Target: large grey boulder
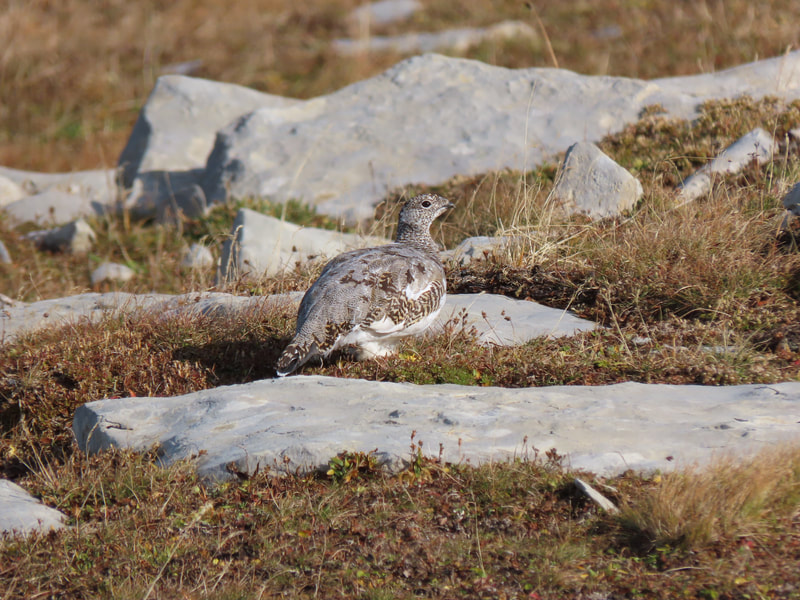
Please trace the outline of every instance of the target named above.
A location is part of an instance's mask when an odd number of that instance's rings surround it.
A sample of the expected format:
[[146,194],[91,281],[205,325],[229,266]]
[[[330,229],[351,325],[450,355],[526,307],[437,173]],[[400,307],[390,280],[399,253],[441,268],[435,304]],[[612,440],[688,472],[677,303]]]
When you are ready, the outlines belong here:
[[618,77],[586,76],[563,70],[544,68],[510,70],[470,60],[427,55],[407,59],[384,73],[328,95],[284,107],[263,108],[243,116],[219,132],[201,183],[209,205],[234,197],[269,197],[280,202],[295,198],[316,206],[320,212],[355,222],[372,216],[374,207],[391,190],[411,183],[440,184],[455,175],[471,175],[504,168],[531,169],[578,141],[595,142],[637,120],[644,107],[658,103],[673,117],[692,118],[705,100],[750,95],[757,98],[769,95],[791,100],[800,98],[800,51],[715,73],[648,81]]
[[249,209],[240,209],[234,221],[230,237],[223,244],[220,262],[220,279],[226,281],[235,280],[243,276],[272,276],[301,264],[333,257],[347,250],[387,244],[386,239],[299,226]]
[[44,505],[21,487],[7,480],[0,479],[0,538],[4,534],[10,534],[27,535],[34,532],[43,532],[64,527],[65,515],[57,510]]
[[515,389],[377,382],[313,376],[298,376],[213,389],[178,397],[107,399],[86,404],[76,411],[72,427],[81,450],[95,452],[114,446],[144,450],[158,444],[165,462],[196,456],[198,472],[215,480],[231,476],[225,467],[232,462],[241,471],[251,472],[264,467],[289,471],[325,468],[329,459],[341,451],[372,451],[391,468],[399,468],[408,458],[412,431],[426,455],[438,456],[441,444],[444,461],[477,463],[527,456],[554,448],[567,457],[568,465],[606,474],[630,470],[669,469],[708,459],[717,453],[742,454],[786,440],[800,440],[800,383],[727,387],[650,385],[634,383],[588,387],[575,386]]
[[594,143],[584,142],[577,142],[568,149],[561,167],[560,175],[552,191],[552,197],[558,205],[569,213],[580,213],[595,219],[617,216],[633,208],[643,194],[642,184],[635,177],[605,154]]
[[299,101],[262,93],[242,86],[177,75],[167,75],[159,78],[140,114],[118,162],[123,188],[133,188],[126,201],[126,207],[136,215],[150,216],[156,213],[160,204],[172,197],[182,210],[183,197],[197,180],[213,146],[216,132],[239,116],[261,107],[288,107]]

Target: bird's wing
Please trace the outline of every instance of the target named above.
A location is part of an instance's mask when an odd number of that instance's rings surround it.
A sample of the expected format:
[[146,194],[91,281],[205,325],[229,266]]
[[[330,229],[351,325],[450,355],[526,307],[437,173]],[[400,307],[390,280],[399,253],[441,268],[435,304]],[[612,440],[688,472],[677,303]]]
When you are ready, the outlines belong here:
[[298,333],[312,329],[318,333],[327,329],[323,345],[331,344],[357,327],[367,327],[377,335],[394,333],[418,321],[437,308],[444,293],[444,272],[437,260],[411,248],[393,244],[382,247],[356,251],[342,255],[327,265],[318,279],[304,297],[298,313]]

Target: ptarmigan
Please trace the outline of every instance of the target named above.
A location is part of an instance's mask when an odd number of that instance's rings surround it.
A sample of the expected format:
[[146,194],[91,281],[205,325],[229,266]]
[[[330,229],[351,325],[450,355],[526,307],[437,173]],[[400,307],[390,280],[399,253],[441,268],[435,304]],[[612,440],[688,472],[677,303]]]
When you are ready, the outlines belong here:
[[430,235],[430,227],[434,220],[453,204],[443,197],[433,194],[423,194],[410,199],[401,208],[395,242],[382,246],[346,252],[336,257],[325,266],[319,277],[303,297],[299,309],[295,336],[279,358],[276,373],[281,377],[291,373],[315,356],[325,357],[338,348],[356,346],[358,359],[390,354],[402,338],[422,332],[434,321],[445,301],[446,287],[444,268],[438,256],[439,248]]

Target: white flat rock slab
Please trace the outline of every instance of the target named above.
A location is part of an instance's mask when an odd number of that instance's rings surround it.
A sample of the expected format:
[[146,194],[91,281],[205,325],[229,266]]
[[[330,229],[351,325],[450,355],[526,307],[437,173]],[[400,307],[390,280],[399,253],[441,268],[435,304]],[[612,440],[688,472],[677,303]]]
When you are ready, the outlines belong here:
[[377,451],[379,459],[393,469],[401,467],[408,458],[412,431],[428,456],[441,454],[447,462],[480,463],[533,455],[534,447],[543,452],[554,447],[571,466],[605,474],[634,470],[668,469],[704,461],[721,454],[739,455],[786,441],[800,441],[800,383],[722,387],[654,385],[631,383],[592,387],[570,386],[515,389],[377,382],[314,376],[297,376],[213,389],[178,397],[109,399],[89,403],[77,409],[72,426],[81,449],[90,453],[114,446],[145,450],[158,443],[165,462],[196,456],[198,472],[214,480],[229,477],[225,466],[234,462],[240,470],[250,472],[263,466],[288,471],[325,468],[330,458],[341,451]]
[[547,307],[532,301],[518,300],[495,294],[448,294],[446,302],[431,330],[436,333],[449,323],[459,326],[462,322],[467,330],[474,329],[477,342],[482,345],[514,346],[520,345],[539,337],[555,337],[570,336],[585,331],[591,331],[597,327],[596,323],[578,317],[569,311]]
[[[0,310],[0,343],[11,343],[20,333],[46,327],[62,327],[82,319],[94,321],[116,314],[147,310],[161,314],[166,318],[182,315],[222,318],[248,311],[285,307],[290,311],[295,312],[303,294],[299,292],[259,297],[245,297],[222,293],[202,292],[179,295],[155,294],[137,295],[119,292],[89,293],[32,303],[17,303]],[[438,333],[450,319],[473,330],[480,344],[518,345],[537,337],[569,335],[596,328],[596,323],[581,319],[566,311],[545,307],[530,301],[517,300],[490,294],[450,295],[432,330]]]
[[0,537],[3,533],[24,535],[36,531],[47,531],[64,527],[65,516],[59,511],[44,505],[21,487],[7,480],[0,479]]
[[82,319],[87,319],[94,322],[112,315],[147,309],[168,316],[183,314],[198,316],[225,316],[237,311],[251,310],[289,303],[299,302],[300,294],[288,294],[264,297],[242,297],[224,293],[202,292],[178,295],[160,294],[143,294],[139,295],[120,292],[90,293],[29,303],[16,303],[0,310],[0,343],[12,343],[21,333],[47,327],[63,327]]

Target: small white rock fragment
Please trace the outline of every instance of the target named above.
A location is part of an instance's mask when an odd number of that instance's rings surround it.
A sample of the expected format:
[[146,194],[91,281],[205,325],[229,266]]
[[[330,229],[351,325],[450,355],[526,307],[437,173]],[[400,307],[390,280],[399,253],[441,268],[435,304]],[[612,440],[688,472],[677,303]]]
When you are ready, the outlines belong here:
[[361,39],[338,39],[333,42],[334,51],[342,55],[354,55],[366,52],[392,52],[402,54],[415,54],[447,50],[457,52],[465,52],[470,48],[486,41],[500,41],[512,39],[536,39],[537,32],[528,24],[518,21],[505,21],[486,28],[465,28],[453,29],[432,33],[412,33],[389,37],[381,36],[366,36]]
[[715,158],[685,180],[679,188],[678,197],[679,205],[690,202],[707,193],[711,187],[711,174],[734,174],[740,172],[754,160],[760,165],[767,163],[772,157],[778,145],[769,133],[759,127],[748,133],[726,148]]
[[136,273],[132,269],[125,265],[114,263],[106,262],[97,267],[91,274],[91,282],[93,286],[105,281],[118,282],[126,282],[132,279]]
[[352,11],[348,18],[351,23],[359,28],[368,28],[373,25],[384,25],[407,19],[422,8],[422,4],[416,0],[380,0],[380,1],[362,5]]
[[210,249],[202,244],[194,243],[184,254],[181,263],[182,267],[199,270],[210,268],[214,263],[214,258]]
[[604,510],[610,513],[614,513],[618,511],[618,509],[614,503],[596,490],[590,485],[579,478],[575,478],[574,483],[578,489]]
[[7,264],[11,264],[12,260],[10,255],[4,243],[0,239],[0,263]]

